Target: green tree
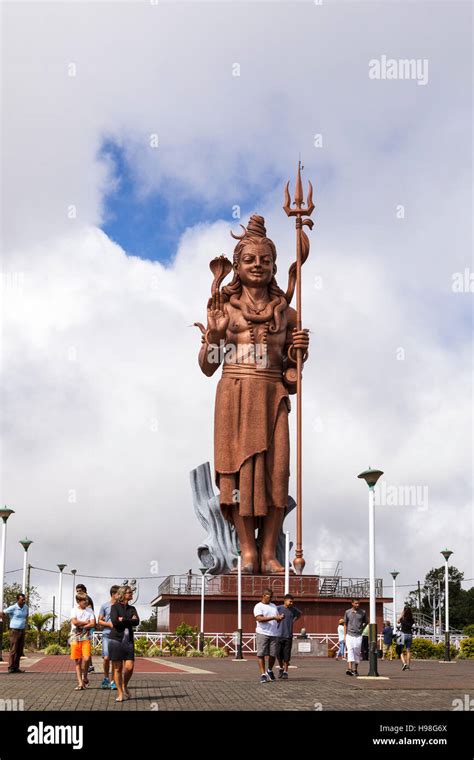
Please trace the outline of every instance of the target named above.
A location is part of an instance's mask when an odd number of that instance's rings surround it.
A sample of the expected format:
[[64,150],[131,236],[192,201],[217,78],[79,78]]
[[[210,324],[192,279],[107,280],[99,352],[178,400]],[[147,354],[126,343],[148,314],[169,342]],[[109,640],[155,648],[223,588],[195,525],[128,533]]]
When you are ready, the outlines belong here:
[[34,628],[37,632],[37,636],[36,645],[37,649],[41,649],[42,640],[42,636],[41,636],[43,629],[47,622],[53,618],[53,613],[47,613],[43,614],[38,612],[34,612],[29,618],[29,622]]
[[[432,604],[434,598],[438,599],[438,589],[441,593],[441,603],[444,604],[445,574],[445,566],[443,565],[438,568],[432,568],[427,574],[421,588],[421,612],[427,615],[432,615]],[[462,590],[461,583],[464,577],[463,573],[453,566],[448,566],[448,573],[449,594],[450,602],[450,609]],[[419,601],[418,588],[409,592],[407,601],[414,609],[418,610],[419,606]]]
[[450,625],[458,629],[462,629],[470,625],[474,625],[474,587],[466,590],[461,589],[459,593],[454,600],[450,600]]
[[137,630],[141,632],[156,632],[157,628],[157,618],[155,613],[148,619],[141,620]]
[[[448,566],[450,627],[459,630],[470,624],[474,624],[474,586],[467,590],[461,588],[461,582],[465,575],[454,566]],[[421,612],[431,617],[433,600],[436,599],[436,604],[439,605],[438,592],[441,596],[441,606],[444,617],[445,568],[443,564],[438,568],[432,568],[426,576],[421,589]],[[407,601],[414,609],[418,610],[419,605],[418,590],[414,589],[408,594]]]

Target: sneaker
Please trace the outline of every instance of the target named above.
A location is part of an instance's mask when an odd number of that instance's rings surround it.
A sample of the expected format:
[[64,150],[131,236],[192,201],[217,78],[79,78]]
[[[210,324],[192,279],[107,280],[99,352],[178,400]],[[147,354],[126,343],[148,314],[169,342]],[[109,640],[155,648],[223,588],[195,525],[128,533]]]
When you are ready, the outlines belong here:
[[407,663],[406,665],[405,663],[402,667],[402,671],[405,671],[408,667]]
[[283,681],[284,680],[288,680],[288,674],[287,672],[283,672],[281,677]]
[[269,680],[272,681],[276,681],[275,676],[272,670],[268,669],[267,669],[266,673]]
[[95,669],[93,665],[90,665],[88,669],[88,673],[95,672]]
[[351,669],[347,669],[346,671],[346,675],[353,676],[354,674],[354,673]]
[[265,683],[269,681],[269,679],[266,674],[262,674],[260,677],[260,683]]
[[106,677],[105,676],[101,684],[101,689],[109,689],[110,687],[110,682],[108,678]]
[[110,684],[110,689],[113,690],[117,690],[117,685],[116,687],[115,681],[111,681]]
[[279,670],[278,678],[281,679],[283,677],[284,673],[284,669],[280,667]]

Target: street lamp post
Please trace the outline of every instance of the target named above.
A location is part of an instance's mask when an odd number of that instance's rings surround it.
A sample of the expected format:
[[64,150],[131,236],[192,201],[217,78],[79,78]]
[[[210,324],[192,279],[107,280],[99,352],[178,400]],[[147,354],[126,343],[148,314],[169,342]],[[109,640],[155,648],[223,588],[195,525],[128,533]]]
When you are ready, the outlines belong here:
[[22,590],[23,594],[26,594],[27,582],[27,558],[29,546],[34,542],[26,538],[18,542],[23,546],[24,552],[23,574],[22,583]]
[[204,648],[204,611],[205,589],[205,575],[207,571],[207,567],[199,567],[202,574],[201,593],[201,616],[200,623],[199,646],[199,651],[203,652]]
[[289,593],[289,574],[290,566],[289,562],[290,544],[290,535],[289,531],[286,531],[285,536],[285,572],[284,589],[284,593],[287,594]]
[[393,571],[389,574],[391,574],[393,581],[393,608],[392,612],[393,618],[393,628],[395,632],[397,622],[396,617],[396,579],[399,574],[399,572],[397,571]]
[[0,662],[3,661],[2,651],[3,641],[3,632],[4,628],[3,619],[4,589],[5,562],[6,560],[6,543],[7,521],[10,516],[15,511],[5,507],[0,510],[0,516],[2,519],[2,534],[1,545],[0,568]]
[[242,647],[242,609],[242,562],[241,551],[238,549],[237,566],[237,586],[238,608],[238,625],[237,636],[238,634],[236,660],[243,660]]
[[57,566],[59,569],[59,580],[58,603],[58,644],[61,645],[61,622],[62,600],[62,587],[63,571],[67,564],[58,564]]
[[449,618],[449,574],[448,561],[453,552],[447,549],[440,551],[445,560],[445,655],[444,660],[450,662],[450,641]]
[[369,677],[378,677],[377,648],[376,598],[375,597],[375,497],[374,488],[379,478],[383,475],[383,471],[369,469],[359,474],[358,477],[365,480],[369,488],[369,588],[370,604],[369,627]]
[[72,568],[71,573],[72,577],[73,575],[72,595],[72,607],[75,607],[76,601],[75,596],[76,598],[76,592],[75,588],[76,584],[76,576],[77,570]]

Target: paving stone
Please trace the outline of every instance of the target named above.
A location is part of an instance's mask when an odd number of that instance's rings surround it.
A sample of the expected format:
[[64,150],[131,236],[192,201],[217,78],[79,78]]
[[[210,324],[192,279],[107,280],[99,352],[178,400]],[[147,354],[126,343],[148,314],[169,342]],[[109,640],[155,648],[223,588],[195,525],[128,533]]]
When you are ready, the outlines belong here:
[[[399,661],[379,663],[379,675],[388,676],[389,680],[359,680],[345,676],[345,663],[323,658],[296,659],[297,669],[290,669],[290,680],[260,684],[256,659],[250,659],[244,663],[234,663],[229,659],[201,658],[198,667],[207,672],[198,673],[172,669],[173,659],[161,671],[143,672],[148,667],[143,658],[130,683],[132,699],[123,703],[115,703],[116,692],[99,689],[102,678],[99,659],[95,673],[90,674],[90,688],[81,692],[74,692],[75,680],[68,657],[53,657],[38,661],[29,669],[27,660],[21,664],[28,669],[24,674],[0,674],[0,692],[3,699],[24,699],[24,710],[131,711],[152,711],[154,704],[159,711],[205,710],[209,711],[280,710],[297,711],[336,710],[437,710],[448,711],[453,709],[453,699],[474,698],[474,661],[464,660],[448,665],[433,661],[415,661],[409,671],[402,672]],[[362,675],[367,673],[368,664],[363,662],[359,669]]]

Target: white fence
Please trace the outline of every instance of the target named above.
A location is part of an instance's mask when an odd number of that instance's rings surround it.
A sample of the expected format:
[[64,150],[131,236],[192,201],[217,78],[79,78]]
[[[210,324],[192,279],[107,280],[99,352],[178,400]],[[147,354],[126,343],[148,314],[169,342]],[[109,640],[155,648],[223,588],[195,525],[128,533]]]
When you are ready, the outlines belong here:
[[[225,648],[236,654],[237,648],[237,633],[205,633],[204,638],[210,645]],[[162,649],[166,641],[184,644],[184,639],[173,633],[159,632],[139,632],[134,634],[135,639],[144,638]],[[328,645],[328,649],[337,650],[339,644],[337,634],[314,634],[307,634],[307,638],[322,644]],[[256,633],[242,633],[242,650],[244,654],[256,654]],[[461,640],[468,637],[463,635],[451,635],[451,644],[458,649]],[[437,636],[424,635],[415,637],[429,640],[436,644],[445,639]],[[101,643],[102,634],[95,632],[92,637],[92,644],[95,646]],[[196,648],[189,639],[185,644],[186,649],[191,650]],[[381,649],[382,641],[382,635],[378,634],[378,645]]]

